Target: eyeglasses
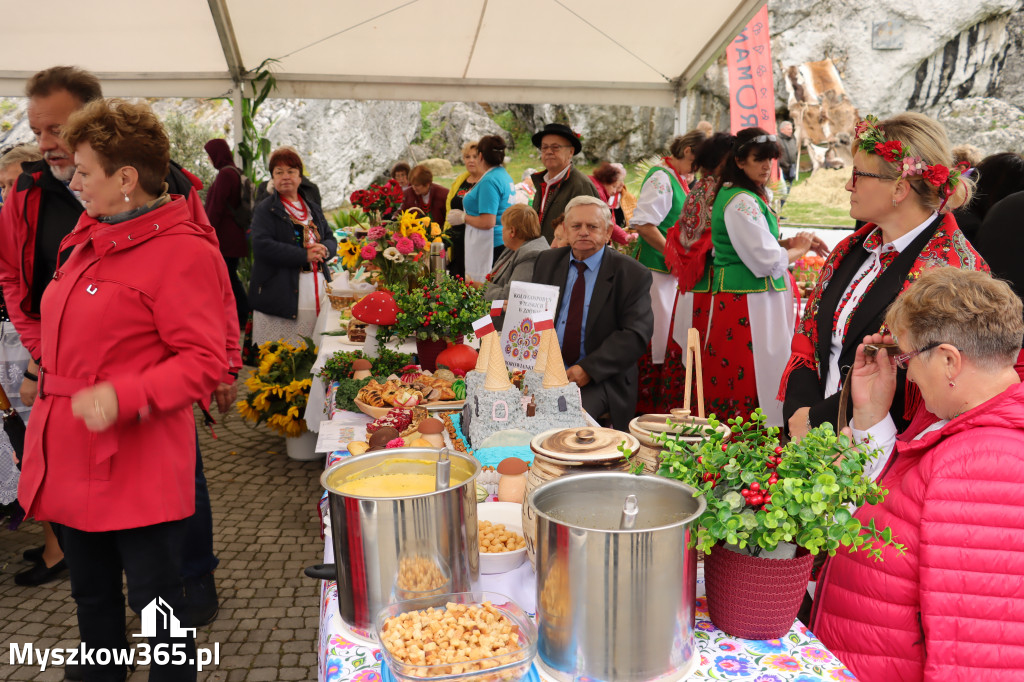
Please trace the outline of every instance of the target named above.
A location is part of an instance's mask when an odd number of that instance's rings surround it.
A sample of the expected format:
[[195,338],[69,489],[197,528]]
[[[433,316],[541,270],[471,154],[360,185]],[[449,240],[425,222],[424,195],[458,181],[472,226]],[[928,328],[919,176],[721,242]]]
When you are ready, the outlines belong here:
[[944,342],[933,342],[918,350],[898,355],[894,357],[897,367],[905,371],[910,360],[922,353],[933,349],[941,345]]
[[872,173],[860,171],[855,168],[852,171],[852,187],[856,187],[858,177],[865,177],[874,178],[882,180],[892,180],[881,174]]
[[561,145],[549,144],[547,145],[543,145],[539,148],[541,152],[546,152],[550,151],[552,152],[556,152],[561,149],[565,148],[569,148],[573,145]]

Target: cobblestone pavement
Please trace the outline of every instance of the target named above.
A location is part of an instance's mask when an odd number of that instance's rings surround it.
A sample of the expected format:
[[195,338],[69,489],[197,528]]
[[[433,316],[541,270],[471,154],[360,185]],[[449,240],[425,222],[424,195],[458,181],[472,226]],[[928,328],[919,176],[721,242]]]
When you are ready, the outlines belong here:
[[[199,433],[212,504],[216,552],[221,562],[215,574],[220,600],[219,617],[197,633],[197,647],[220,646],[220,664],[198,674],[199,681],[215,682],[317,680],[316,642],[319,614],[319,584],[301,574],[305,566],[321,562],[323,544],[319,537],[316,504],[320,495],[319,478],[322,462],[295,462],[286,457],[284,440],[262,427],[254,428],[235,412],[218,417],[215,441],[206,428]],[[40,525],[26,521],[17,531],[0,530],[0,680],[63,680],[63,667],[40,672],[38,667],[10,665],[10,644],[32,642],[37,648],[78,646],[80,640],[68,579],[28,589],[14,584],[13,575],[29,566],[21,558],[22,551],[43,544]],[[140,631],[139,617],[129,611],[128,633]],[[149,670],[139,669],[129,677],[130,682],[146,681]]]

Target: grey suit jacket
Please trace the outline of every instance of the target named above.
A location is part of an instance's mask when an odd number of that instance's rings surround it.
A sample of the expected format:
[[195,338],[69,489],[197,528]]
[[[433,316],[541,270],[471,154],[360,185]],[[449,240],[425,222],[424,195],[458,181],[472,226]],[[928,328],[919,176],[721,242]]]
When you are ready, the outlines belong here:
[[523,244],[519,249],[514,251],[507,248],[497,260],[492,271],[492,277],[485,290],[485,300],[508,300],[510,285],[513,281],[531,282],[536,259],[539,255],[550,248],[548,241],[541,236]]
[[[606,246],[605,251],[595,284],[587,317],[584,323],[584,346],[587,356],[577,364],[591,377],[592,386],[584,387],[584,400],[588,391],[603,391],[613,425],[618,430],[626,431],[635,412],[638,389],[638,375],[637,362],[646,350],[653,334],[653,317],[650,294],[652,276],[648,268]],[[570,247],[548,250],[538,256],[534,269],[533,282],[557,286],[561,289],[555,317],[556,322],[564,305],[569,305],[565,287],[569,267]]]

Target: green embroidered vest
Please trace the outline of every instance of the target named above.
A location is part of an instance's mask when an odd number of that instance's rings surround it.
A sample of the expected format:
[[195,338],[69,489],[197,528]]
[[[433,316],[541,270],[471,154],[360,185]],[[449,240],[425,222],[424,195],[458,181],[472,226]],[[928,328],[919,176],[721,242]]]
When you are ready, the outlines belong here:
[[779,233],[776,216],[762,199],[754,193],[739,187],[723,187],[718,193],[712,212],[712,242],[714,250],[713,279],[711,289],[712,294],[721,292],[742,294],[786,290],[785,278],[756,277],[742,261],[730,241],[724,219],[725,208],[737,194],[744,193],[755,198],[759,207],[767,222],[772,236],[778,239]]
[[[648,171],[641,186],[650,178],[652,174],[660,170],[666,173],[669,177],[672,188],[672,201],[671,208],[662,222],[657,226],[662,235],[667,235],[667,230],[677,222],[687,196],[682,186],[671,170],[667,170],[660,165],[652,168]],[[653,271],[665,273],[669,272],[663,255],[639,236],[637,243],[636,259],[641,263]]]

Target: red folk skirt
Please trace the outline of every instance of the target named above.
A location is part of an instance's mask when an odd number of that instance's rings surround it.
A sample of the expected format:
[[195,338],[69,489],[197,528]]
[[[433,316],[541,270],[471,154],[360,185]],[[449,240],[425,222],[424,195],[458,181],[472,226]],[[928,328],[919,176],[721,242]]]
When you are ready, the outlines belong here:
[[748,417],[759,405],[754,367],[753,347],[746,294],[716,293],[712,300],[713,312],[707,337],[702,354],[707,411],[723,421],[736,416]]
[[[652,363],[651,344],[649,343],[647,351],[638,361],[639,388],[636,414],[667,414],[671,409],[683,407],[685,388],[685,350],[671,336],[671,331],[675,325],[675,311],[673,317],[669,327],[670,337],[667,344],[664,364],[656,364]],[[693,319],[692,326],[698,329],[703,340],[707,326],[711,295],[706,293],[693,293]],[[691,407],[693,414],[697,413],[695,402]],[[696,400],[695,390],[691,399]]]

